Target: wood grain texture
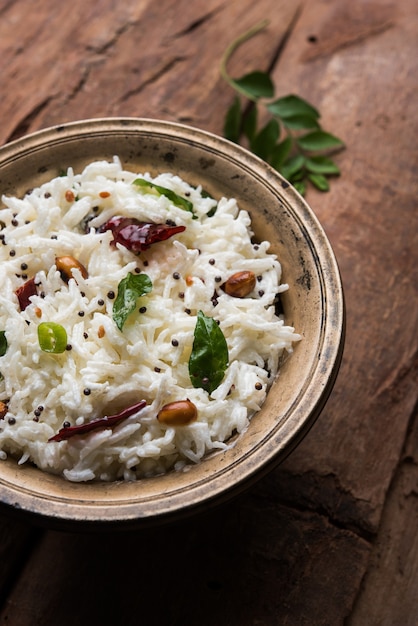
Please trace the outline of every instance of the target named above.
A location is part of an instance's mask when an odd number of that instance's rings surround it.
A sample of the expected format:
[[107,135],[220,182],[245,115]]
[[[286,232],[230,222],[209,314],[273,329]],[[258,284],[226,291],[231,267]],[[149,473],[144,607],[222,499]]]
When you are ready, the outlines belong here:
[[415,411],[400,463],[391,485],[384,509],[377,539],[373,547],[370,565],[361,586],[360,593],[346,626],[355,626],[365,623],[374,623],[384,626],[391,626],[395,623],[411,626],[417,625],[418,611],[417,588],[418,568],[418,419]]
[[274,624],[320,625],[339,624],[349,613],[369,555],[370,546],[352,533],[331,525],[321,516],[295,511],[258,497],[255,492],[239,498],[222,509],[179,525],[138,533],[91,535],[48,533],[38,547],[0,615],[0,623],[18,626],[44,624],[77,625],[80,619],[89,624],[117,623],[135,626],[141,618],[149,626],[178,624],[227,625],[261,624],[267,626]]
[[[262,0],[257,5],[236,2],[200,1],[191,4],[187,0],[154,2],[125,3],[122,8],[110,1],[90,2],[74,1],[71,5],[44,0],[39,9],[28,0],[20,0],[5,11],[0,26],[0,35],[5,51],[0,68],[3,83],[12,87],[3,94],[2,109],[5,115],[0,141],[4,142],[31,130],[84,118],[118,115],[122,116],[151,117],[185,122],[218,132],[222,130],[223,114],[231,99],[231,91],[220,76],[219,67],[222,55],[232,38],[260,21],[260,17],[269,14],[275,33],[274,41],[263,34],[250,44],[231,69],[241,73],[251,64],[267,70],[278,45],[299,5],[290,6],[281,0],[272,13],[270,0]],[[30,33],[20,17],[23,13],[31,22]]]
[[342,173],[326,195],[309,190],[307,197],[329,237],[338,258],[345,287],[347,310],[347,342],[339,379],[321,418],[285,463],[236,500],[206,515],[184,523],[139,534],[89,536],[38,531],[5,518],[0,520],[0,585],[3,589],[0,623],[24,626],[86,623],[138,623],[138,616],[147,617],[147,624],[188,624],[312,626],[416,625],[418,612],[417,518],[418,514],[417,438],[418,342],[418,247],[417,180],[418,12],[414,0],[309,0],[287,3],[282,0],[149,1],[74,0],[71,4],[45,0],[3,0],[0,4],[0,144],[40,128],[82,118],[117,115],[153,117],[188,123],[221,134],[224,114],[234,95],[218,74],[223,50],[236,36],[266,17],[271,25],[234,55],[229,66],[234,77],[251,70],[272,68],[278,96],[296,92],[319,108],[325,129],[343,138],[347,148],[336,157]]
[[0,604],[6,601],[6,599],[13,586],[15,581],[19,578],[20,572],[40,535],[40,531],[24,523],[1,517],[0,520]]
[[[391,26],[377,33],[373,28],[369,37],[347,43],[345,32],[353,31],[348,18],[358,3],[310,3],[304,12],[277,69],[279,81],[281,66],[296,68],[282,90],[296,90],[313,101],[323,113],[324,126],[345,139],[348,148],[337,157],[343,173],[329,194],[310,193],[308,199],[324,226],[338,258],[346,294],[347,312],[347,340],[342,370],[330,402],[309,436],[282,469],[292,475],[293,491],[297,486],[295,476],[301,476],[303,498],[315,502],[322,491],[325,509],[345,523],[356,513],[364,531],[376,532],[383,503],[404,442],[410,417],[417,400],[418,309],[415,305],[418,283],[416,252],[418,248],[418,215],[415,207],[417,153],[409,138],[417,133],[417,117],[413,109],[417,91],[417,63],[414,54],[418,23],[410,17],[414,7],[391,5]],[[323,46],[319,57],[307,56],[307,51],[316,45]],[[324,55],[329,37],[333,42],[331,55]],[[336,30],[342,19],[340,12],[344,15],[345,31]],[[341,33],[342,46],[336,44],[337,33]],[[313,44],[309,40],[313,33],[318,40]],[[322,489],[318,477],[324,477]],[[385,24],[389,21],[387,8]]]

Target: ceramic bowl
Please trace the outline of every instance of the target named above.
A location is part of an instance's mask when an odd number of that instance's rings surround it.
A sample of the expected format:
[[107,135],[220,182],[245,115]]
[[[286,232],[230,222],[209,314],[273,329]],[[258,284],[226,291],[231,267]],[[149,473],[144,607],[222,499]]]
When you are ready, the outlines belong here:
[[283,360],[278,379],[273,383],[262,409],[251,422],[247,431],[239,436],[230,450],[209,456],[186,472],[170,472],[165,475],[134,482],[92,483],[71,483],[60,477],[45,473],[28,464],[20,466],[12,459],[0,462],[0,502],[8,511],[23,513],[33,521],[59,528],[129,528],[173,520],[226,500],[241,491],[284,459],[301,440],[318,417],[332,389],[341,360],[344,340],[344,301],[338,266],[329,242],[315,215],[298,193],[276,172],[265,163],[244,149],[212,134],[179,124],[146,119],[113,118],[82,121],[47,129],[10,143],[0,149],[0,192],[18,196],[50,179],[69,166],[77,172],[91,161],[119,156],[124,168],[155,175],[164,171],[174,172],[192,184],[200,184],[215,197],[235,197],[241,207],[249,211],[256,238],[271,241],[271,250],[277,254],[283,269],[283,280],[291,287],[281,298],[287,324],[294,326],[303,337],[289,357]]

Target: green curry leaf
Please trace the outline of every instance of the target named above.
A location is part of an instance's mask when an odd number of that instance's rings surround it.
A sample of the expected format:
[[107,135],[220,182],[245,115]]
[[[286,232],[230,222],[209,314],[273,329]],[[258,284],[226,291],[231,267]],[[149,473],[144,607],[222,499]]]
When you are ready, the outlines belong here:
[[[253,141],[257,131],[258,114],[258,110],[256,106],[250,106],[246,112],[243,120],[242,131],[245,137],[251,142]],[[239,136],[237,142],[238,144]]]
[[267,73],[259,71],[254,71],[234,80],[233,78],[234,87],[243,94],[250,99],[269,98],[274,95],[274,87],[271,78]]
[[305,157],[299,154],[290,158],[282,165],[281,170],[282,174],[285,178],[289,180],[293,177],[299,172],[301,172],[304,166],[305,162]]
[[113,306],[113,319],[117,326],[121,332],[129,315],[134,311],[136,304],[138,298],[148,293],[152,290],[152,282],[147,274],[137,274],[129,273],[126,277],[119,282],[118,289],[118,293]]
[[267,104],[267,109],[274,115],[284,120],[291,118],[297,115],[303,115],[317,120],[320,116],[318,110],[305,100],[298,96],[292,94],[280,98],[271,103]]
[[242,117],[241,108],[241,104],[240,100],[238,96],[236,96],[233,101],[226,114],[224,122],[224,130],[223,128],[224,137],[233,142],[238,143],[240,135],[241,129],[241,121]]
[[155,190],[158,194],[163,195],[169,199],[173,204],[179,208],[187,211],[192,213],[194,219],[198,219],[194,212],[193,203],[187,199],[179,195],[173,191],[147,180],[142,178],[138,178],[133,181],[133,184],[145,190]]
[[297,139],[298,146],[307,151],[326,150],[338,147],[342,147],[344,144],[340,139],[333,135],[322,130],[316,130]]
[[202,388],[211,394],[221,383],[228,365],[229,357],[227,344],[222,331],[214,319],[205,315],[202,311],[199,311],[194,333],[194,340],[192,350],[189,361],[189,373],[191,381],[194,387]]
[[312,156],[306,159],[306,168],[309,172],[322,174],[327,175],[340,175],[340,170],[333,160],[325,156],[319,155],[315,155],[317,156]]
[[325,192],[329,190],[329,184],[327,179],[324,175],[320,174],[314,174],[312,173],[308,175],[309,180],[311,181],[313,185],[321,191]]
[[267,160],[274,149],[280,134],[280,128],[277,120],[273,118],[266,123],[266,124],[254,138],[250,145],[251,151],[262,159]]
[[273,167],[280,172],[283,164],[289,156],[293,145],[292,139],[289,135],[282,141],[277,143],[273,150],[270,158],[270,162]]

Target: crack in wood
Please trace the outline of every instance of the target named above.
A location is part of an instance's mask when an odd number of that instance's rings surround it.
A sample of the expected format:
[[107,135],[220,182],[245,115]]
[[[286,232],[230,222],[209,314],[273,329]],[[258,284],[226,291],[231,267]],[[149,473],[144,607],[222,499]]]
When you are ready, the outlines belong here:
[[399,462],[397,468],[395,469],[394,476],[396,473],[403,464],[407,464],[418,465],[418,398],[411,413],[409,421],[407,426],[405,438]]
[[136,87],[127,91],[119,98],[118,103],[124,103],[132,97],[142,92],[148,85],[156,82],[163,76],[167,73],[171,71],[174,67],[186,60],[187,57],[178,56],[170,60],[164,65],[154,74],[150,76],[140,84]]
[[375,508],[369,500],[356,497],[342,486],[334,472],[326,475],[318,475],[310,471],[299,474],[291,473],[280,467],[265,478],[261,487],[263,492],[280,494],[280,502],[284,505],[303,511],[307,510],[326,518],[328,522],[337,528],[351,532],[367,542],[372,543],[378,531],[379,520],[375,520],[376,516]]
[[407,363],[400,363],[392,369],[388,376],[383,380],[374,394],[374,397],[378,397],[387,392],[393,402],[399,402],[404,398],[411,381],[418,382],[418,348],[410,357]]
[[94,64],[90,64],[89,66],[85,67],[80,78],[76,84],[70,92],[66,95],[64,100],[67,104],[77,96],[83,88],[87,82]]
[[129,21],[119,27],[109,39],[102,44],[95,46],[91,44],[87,46],[87,50],[92,51],[100,55],[102,55],[107,52],[116,45],[119,39],[133,24]]
[[220,7],[214,10],[213,10],[193,21],[185,28],[178,32],[174,33],[173,38],[175,39],[180,38],[189,34],[190,34],[204,25],[209,21],[216,15],[224,9]]
[[[301,15],[303,7],[299,4],[292,15],[288,25],[280,38],[267,67],[267,73],[271,74],[282,56],[293,32],[294,32]],[[249,101],[244,108],[243,113],[244,118],[248,115],[251,110],[256,106],[254,102]]]
[[128,21],[115,31],[113,35],[105,42],[101,45],[96,46],[92,45],[88,45],[86,49],[97,54],[99,58],[96,58],[89,61],[85,67],[79,80],[68,95],[66,96],[64,101],[67,103],[74,99],[80,92],[89,79],[90,74],[93,69],[100,61],[100,56],[104,56],[109,50],[115,46],[120,38],[132,25],[132,23]]
[[7,10],[15,3],[15,0],[9,0],[9,2],[7,2],[2,6],[0,6],[0,16],[1,16],[8,11]]
[[[379,530],[374,543],[368,568],[353,604],[353,609],[346,626],[354,626],[365,623],[365,616],[368,623],[390,623],[382,621],[384,617],[397,615],[399,624],[415,624],[414,616],[409,615],[409,609],[412,605],[412,597],[416,597],[415,581],[417,576],[416,558],[414,554],[418,554],[418,546],[415,520],[418,514],[418,476],[417,472],[418,462],[418,403],[411,417],[409,433],[406,448],[410,448],[409,453],[398,464],[391,481],[383,508]],[[398,592],[392,594],[393,579],[398,581]],[[409,621],[410,616],[414,622]]]
[[283,54],[287,44],[296,28],[301,15],[302,14],[303,6],[299,4],[296,8],[294,13],[290,20],[288,25],[282,36],[279,40],[278,44],[272,57],[268,69],[268,73],[271,73],[280,59]]

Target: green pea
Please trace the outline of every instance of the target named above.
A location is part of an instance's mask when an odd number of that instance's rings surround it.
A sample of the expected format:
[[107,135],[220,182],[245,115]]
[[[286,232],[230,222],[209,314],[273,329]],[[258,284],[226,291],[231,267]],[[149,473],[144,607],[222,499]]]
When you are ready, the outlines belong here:
[[44,322],[39,324],[38,329],[38,339],[41,349],[45,352],[59,354],[57,353],[62,353],[66,350],[67,342],[67,334],[65,328],[59,324],[52,322]]

